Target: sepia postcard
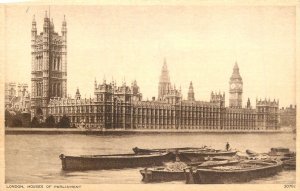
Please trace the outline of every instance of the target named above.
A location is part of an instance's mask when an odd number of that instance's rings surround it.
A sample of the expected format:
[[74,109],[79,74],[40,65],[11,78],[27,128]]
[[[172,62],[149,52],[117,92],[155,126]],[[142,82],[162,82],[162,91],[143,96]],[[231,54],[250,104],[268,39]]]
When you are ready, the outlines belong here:
[[299,190],[299,170],[298,164],[299,143],[297,118],[299,97],[299,18],[299,1],[240,1],[236,0],[228,1],[178,1],[104,1],[42,1],[6,2],[0,4],[1,68],[1,139],[0,155],[1,179],[0,190],[39,190],[201,190]]

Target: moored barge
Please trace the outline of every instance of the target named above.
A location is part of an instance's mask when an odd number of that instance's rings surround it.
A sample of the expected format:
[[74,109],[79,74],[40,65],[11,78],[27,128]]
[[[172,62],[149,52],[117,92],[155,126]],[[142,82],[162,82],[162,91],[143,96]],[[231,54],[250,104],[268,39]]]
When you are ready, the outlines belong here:
[[282,161],[276,160],[270,160],[266,161],[246,161],[230,166],[220,166],[209,168],[199,168],[194,171],[190,168],[191,169],[186,170],[186,183],[191,184],[227,184],[234,183],[247,182],[251,180],[259,178],[272,176],[276,174],[282,170]]
[[235,156],[237,152],[238,151],[233,151],[213,150],[193,150],[189,151],[180,151],[179,153],[179,157],[181,161],[203,161],[208,157],[226,156],[230,156],[228,157]]
[[195,147],[187,147],[171,148],[165,148],[157,149],[153,149],[141,148],[135,147],[131,150],[133,150],[135,154],[147,154],[163,152],[170,152],[177,153],[182,151],[195,150],[206,150],[206,148],[204,147],[199,147],[201,148]]
[[154,154],[143,155],[129,154],[103,155],[92,155],[70,156],[66,156],[62,154],[59,156],[61,160],[62,164],[62,169],[67,171],[70,170],[88,170],[111,169],[116,169],[127,168],[140,167],[151,166],[151,165],[155,166],[160,165],[164,162],[172,161],[174,158],[174,153],[156,153]]
[[[185,163],[185,165],[176,165],[176,161],[173,166],[167,167],[147,168],[140,170],[140,172],[142,176],[142,181],[147,182],[155,182],[168,181],[185,180],[185,174],[184,169],[188,167]],[[222,166],[231,165],[239,163],[239,161],[237,160],[224,160],[222,161],[208,161],[204,162],[197,166],[190,166],[189,168],[197,169],[198,168],[206,168],[218,166]]]

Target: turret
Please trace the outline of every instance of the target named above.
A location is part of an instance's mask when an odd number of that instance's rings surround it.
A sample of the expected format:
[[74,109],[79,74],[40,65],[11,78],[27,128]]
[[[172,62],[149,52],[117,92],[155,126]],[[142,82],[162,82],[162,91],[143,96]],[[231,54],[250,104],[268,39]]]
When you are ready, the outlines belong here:
[[49,33],[50,22],[47,14],[47,11],[45,11],[44,26],[43,24],[44,33]]
[[36,40],[37,32],[36,23],[35,19],[35,15],[33,16],[32,25],[31,33],[32,35],[32,44],[34,44],[35,38]]
[[97,82],[95,77],[94,85],[94,89],[98,88],[97,87]]
[[131,85],[131,89],[132,99],[134,101],[141,101],[142,99],[142,94],[140,92],[138,84],[137,86],[137,82],[138,81],[134,80]]
[[167,66],[166,59],[164,59],[163,68],[162,66],[161,74],[158,87],[158,100],[163,100],[165,95],[168,94],[171,88],[171,86],[169,74]]
[[62,36],[63,36],[65,41],[67,41],[67,25],[65,17],[65,16],[64,14],[64,19],[62,23],[62,30],[61,28]]
[[53,32],[54,32],[54,28],[53,17],[51,20],[50,27],[50,31]]
[[194,95],[194,91],[192,81],[191,81],[189,86],[188,97],[188,101],[195,101]]
[[81,95],[79,91],[79,89],[78,87],[75,95],[75,99],[78,100],[82,99],[81,98]]
[[247,109],[251,109],[251,105],[249,97],[247,101],[247,106],[246,107]]
[[103,80],[103,84],[106,84],[106,77],[104,75]]

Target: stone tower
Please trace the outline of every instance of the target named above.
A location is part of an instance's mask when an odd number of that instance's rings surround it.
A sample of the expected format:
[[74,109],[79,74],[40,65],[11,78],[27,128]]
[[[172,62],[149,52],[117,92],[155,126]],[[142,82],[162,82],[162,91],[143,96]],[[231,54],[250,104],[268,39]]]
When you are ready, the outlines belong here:
[[166,62],[166,59],[164,59],[164,63],[161,71],[161,74],[158,87],[158,100],[163,100],[165,95],[168,94],[171,88],[171,86],[169,74]]
[[188,97],[188,101],[195,101],[194,95],[194,91],[192,81],[191,81],[189,86]]
[[81,95],[78,87],[75,94],[75,99],[78,100],[82,99],[81,98]]
[[243,86],[243,82],[239,72],[239,68],[236,62],[233,69],[233,72],[229,82],[229,107],[232,108],[242,108],[242,100]]
[[51,97],[59,97],[63,98],[67,97],[67,24],[65,18],[62,23],[61,34],[60,36],[56,31],[55,33],[54,27],[53,20],[50,21],[46,11],[44,19],[43,27],[43,31],[39,34],[37,32],[35,17],[33,17],[31,35],[31,53],[32,57],[31,82],[31,109],[32,117],[38,116],[44,119],[47,115],[47,106]]
[[251,109],[251,103],[249,98],[248,98],[246,107],[247,109]]

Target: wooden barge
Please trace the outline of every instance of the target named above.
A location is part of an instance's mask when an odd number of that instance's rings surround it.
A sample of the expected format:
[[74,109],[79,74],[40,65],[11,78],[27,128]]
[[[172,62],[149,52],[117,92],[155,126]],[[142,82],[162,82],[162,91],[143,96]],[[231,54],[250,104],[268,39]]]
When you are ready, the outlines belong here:
[[296,153],[289,150],[289,148],[279,147],[275,147],[277,148],[271,148],[271,150],[268,154],[271,158],[283,161],[283,168],[286,170],[296,170]]
[[282,159],[283,163],[283,168],[286,170],[296,170],[296,159],[294,156],[294,158],[283,160]]
[[230,166],[221,166],[209,168],[199,168],[195,171],[191,168],[186,170],[185,174],[187,184],[227,184],[234,183],[247,182],[251,180],[259,178],[272,176],[276,174],[282,170],[282,161],[276,160],[269,160],[267,161],[248,161],[242,162],[238,164]]
[[143,178],[142,179],[143,182],[153,182],[168,181],[185,180],[185,174],[183,170],[178,170],[170,171],[163,167],[158,167],[160,168],[156,168],[150,169],[146,168],[142,170],[140,170],[140,172]]
[[176,153],[189,150],[206,150],[205,147],[198,148],[196,147],[186,147],[174,148],[170,148],[154,149],[148,149],[135,147],[131,150],[133,150],[135,154],[147,154],[163,152],[171,152],[175,154]]
[[[158,167],[156,168],[146,168],[142,170],[140,170],[140,172],[142,176],[142,181],[147,182],[155,182],[168,181],[185,180],[185,174],[184,169],[186,168],[179,169],[181,168],[175,168],[175,169],[164,167]],[[210,167],[231,165],[239,163],[239,161],[237,160],[227,160],[221,161],[218,160],[214,161],[208,161],[204,162],[197,167],[198,166],[189,167],[194,169],[201,168],[208,168]]]
[[105,155],[92,155],[70,156],[66,156],[62,154],[59,157],[62,163],[62,169],[67,171],[70,170],[91,170],[108,169],[112,169],[131,168],[136,167],[155,166],[160,165],[164,162],[172,161],[174,158],[174,153],[155,153],[157,154],[145,155],[127,154]]
[[235,156],[237,152],[238,151],[231,151],[213,150],[207,150],[199,151],[201,150],[196,150],[194,151],[183,151],[179,152],[179,155],[178,155],[181,161],[204,161],[207,160],[205,159],[209,157],[226,156],[230,156],[228,157]]

